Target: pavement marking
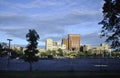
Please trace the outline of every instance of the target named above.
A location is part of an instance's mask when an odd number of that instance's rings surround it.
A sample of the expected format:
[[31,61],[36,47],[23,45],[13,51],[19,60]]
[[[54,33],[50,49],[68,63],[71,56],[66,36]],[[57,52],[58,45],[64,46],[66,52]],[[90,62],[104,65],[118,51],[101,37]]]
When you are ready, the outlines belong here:
[[96,67],[107,67],[108,65],[101,64],[99,65],[93,65]]

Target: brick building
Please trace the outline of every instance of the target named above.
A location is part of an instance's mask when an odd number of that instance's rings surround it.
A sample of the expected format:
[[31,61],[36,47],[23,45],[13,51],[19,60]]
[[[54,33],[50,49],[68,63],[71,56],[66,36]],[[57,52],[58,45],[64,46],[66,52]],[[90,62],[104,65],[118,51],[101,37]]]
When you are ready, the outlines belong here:
[[71,51],[80,51],[80,35],[78,34],[69,34],[68,37],[68,50]]
[[62,39],[62,44],[66,45],[66,50],[73,51],[80,51],[80,35],[78,34],[68,34],[68,39]]
[[66,50],[68,50],[68,39],[62,39],[62,44],[66,46]]

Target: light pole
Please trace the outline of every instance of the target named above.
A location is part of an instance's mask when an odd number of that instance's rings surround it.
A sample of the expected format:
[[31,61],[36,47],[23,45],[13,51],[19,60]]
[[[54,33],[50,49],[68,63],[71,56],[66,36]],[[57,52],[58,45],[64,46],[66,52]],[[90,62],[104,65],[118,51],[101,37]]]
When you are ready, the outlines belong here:
[[9,67],[10,59],[11,52],[10,51],[10,42],[13,40],[11,39],[6,39],[9,41],[9,45],[8,56],[8,62],[7,67]]

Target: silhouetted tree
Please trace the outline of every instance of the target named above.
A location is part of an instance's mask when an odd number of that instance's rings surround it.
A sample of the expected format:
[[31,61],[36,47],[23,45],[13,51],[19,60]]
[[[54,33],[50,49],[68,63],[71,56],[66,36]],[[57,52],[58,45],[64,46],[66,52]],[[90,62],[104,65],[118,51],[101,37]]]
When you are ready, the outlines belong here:
[[6,50],[7,44],[3,42],[1,43],[0,44],[0,56],[5,55],[4,51]]
[[1,43],[0,44],[0,57],[2,55],[3,47]]
[[26,34],[26,38],[29,43],[27,46],[27,49],[25,50],[24,59],[27,63],[28,61],[30,65],[30,71],[32,71],[32,63],[38,61],[38,57],[34,54],[38,53],[37,47],[38,43],[37,41],[39,40],[39,36],[35,30],[34,29],[30,29],[28,34]]
[[111,48],[115,49],[119,51],[120,49],[120,0],[104,0],[105,2],[103,6],[103,18],[104,16],[103,20],[98,24],[102,24],[103,25],[101,33],[101,36],[103,36],[107,38],[106,41],[107,42],[109,42],[111,46]]

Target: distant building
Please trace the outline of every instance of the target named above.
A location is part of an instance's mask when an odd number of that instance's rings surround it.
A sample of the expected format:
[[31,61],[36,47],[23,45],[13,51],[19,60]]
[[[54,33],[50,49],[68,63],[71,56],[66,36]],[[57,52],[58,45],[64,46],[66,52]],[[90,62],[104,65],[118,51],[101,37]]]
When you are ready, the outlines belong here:
[[55,41],[53,41],[53,46],[52,50],[58,50],[59,47],[59,43]]
[[58,50],[60,47],[62,49],[63,48],[64,50],[65,46],[60,46],[58,42],[54,41],[53,40],[49,38],[50,39],[46,39],[46,50]]
[[60,48],[67,51],[80,51],[80,35],[78,34],[68,34],[68,39],[62,39],[62,43],[60,46],[59,43],[54,41],[51,39],[46,39],[46,50],[58,50]]
[[46,50],[53,50],[53,40],[49,38],[50,39],[46,39]]
[[68,50],[71,51],[80,51],[80,35],[78,34],[69,34],[68,37]]
[[53,42],[53,46],[58,46],[58,42]]
[[80,51],[80,35],[78,34],[68,34],[68,39],[62,39],[62,44],[66,45],[66,50],[71,51]]
[[62,44],[60,48],[63,50],[66,50],[66,45],[64,44]]
[[88,51],[93,53],[100,54],[101,53],[102,54],[104,52],[109,52],[110,54],[111,50],[111,49],[109,45],[107,44],[101,44],[100,46],[96,46],[84,45],[83,48],[83,52],[84,52]]
[[23,47],[19,46],[11,46],[11,49],[14,50],[18,50],[23,51],[25,49]]
[[62,45],[66,46],[66,50],[68,50],[68,39],[62,39]]

